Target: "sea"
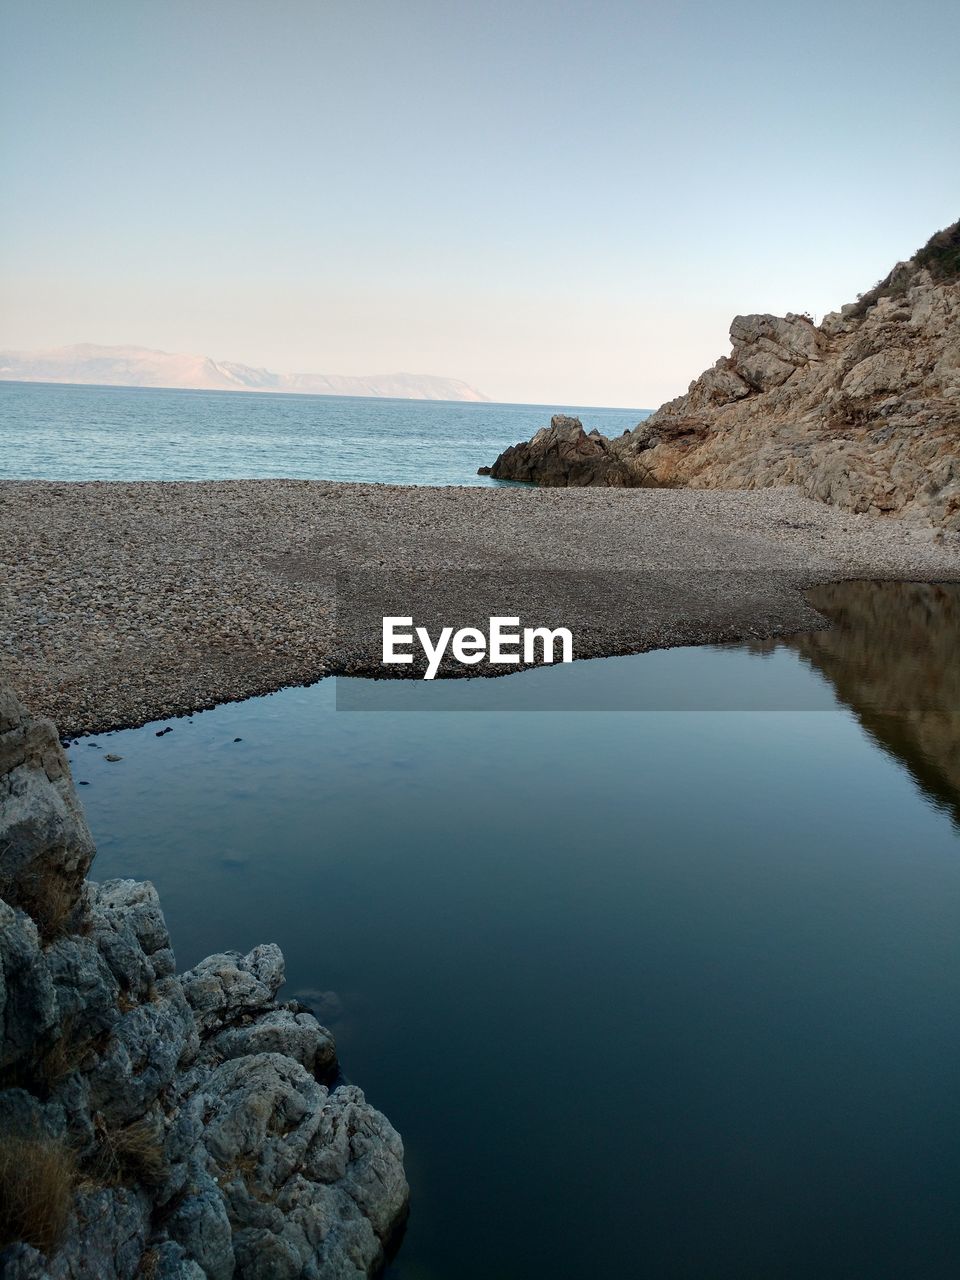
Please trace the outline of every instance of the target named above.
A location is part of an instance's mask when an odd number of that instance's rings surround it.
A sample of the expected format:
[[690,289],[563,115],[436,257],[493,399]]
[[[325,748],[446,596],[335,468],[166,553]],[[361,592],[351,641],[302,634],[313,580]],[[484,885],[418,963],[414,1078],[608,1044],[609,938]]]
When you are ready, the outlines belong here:
[[[390,1118],[404,1137],[412,1210],[388,1280],[812,1280],[955,1280],[960,1270],[960,709],[960,588],[857,583],[825,602],[843,626],[771,645],[704,647],[594,660],[479,681],[467,706],[456,681],[414,682],[399,708],[386,682],[361,681],[363,698],[338,699],[333,679],[127,731],[74,740],[68,752],[98,847],[94,878],[145,877],[158,885],[181,968],[214,951],[279,942],[287,959],[286,996],[321,997],[346,1073]],[[477,484],[476,468],[568,406],[533,407],[7,385],[0,388],[0,463],[9,478],[176,479],[275,474],[398,483]],[[611,432],[634,424],[639,410],[581,410],[585,425]]]
[[395,400],[369,398],[0,382],[0,478],[83,480],[200,480],[265,477],[430,485],[495,485],[499,482],[477,475],[478,467],[490,465],[505,447],[527,439],[559,412],[579,415],[587,431],[596,428],[609,437],[630,429],[649,414],[647,410],[574,406]]

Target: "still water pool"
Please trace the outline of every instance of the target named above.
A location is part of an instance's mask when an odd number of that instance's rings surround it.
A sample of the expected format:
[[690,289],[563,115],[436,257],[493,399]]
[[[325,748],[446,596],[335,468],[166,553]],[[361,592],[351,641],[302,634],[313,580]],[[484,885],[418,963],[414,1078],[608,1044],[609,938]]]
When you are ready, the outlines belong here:
[[[342,1008],[334,1023],[344,1068],[403,1133],[413,1196],[409,1230],[389,1274],[395,1280],[529,1280],[540,1277],[940,1279],[960,1274],[960,838],[960,691],[955,657],[960,610],[956,589],[861,585],[832,603],[842,629],[765,650],[695,649],[586,663],[483,682],[500,699],[497,711],[443,710],[456,682],[416,685],[424,709],[378,711],[372,683],[364,712],[337,711],[332,680],[168,723],[77,742],[70,753],[100,850],[93,874],[152,878],[163,900],[181,967],[215,950],[279,941],[287,957],[288,996],[306,988],[336,991]],[[502,691],[538,677],[569,683],[571,705],[586,705],[592,682],[615,682],[657,711],[512,711]],[[781,710],[716,709],[692,690],[746,688],[755,674],[768,690],[785,690]]]

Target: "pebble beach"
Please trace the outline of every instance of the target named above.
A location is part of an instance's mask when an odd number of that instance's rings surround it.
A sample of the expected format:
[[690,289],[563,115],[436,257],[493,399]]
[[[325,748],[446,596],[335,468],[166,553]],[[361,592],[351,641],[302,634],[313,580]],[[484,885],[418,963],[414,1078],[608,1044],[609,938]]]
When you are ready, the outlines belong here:
[[899,520],[852,515],[785,489],[750,491],[424,487],[275,480],[208,482],[78,483],[11,481],[0,483],[0,675],[35,712],[52,717],[67,737],[146,723],[364,667],[345,662],[335,646],[335,575],[340,570],[435,575],[460,569],[526,577],[547,601],[558,571],[617,576],[618,590],[607,600],[571,595],[567,623],[577,634],[577,657],[712,641],[767,638],[823,625],[802,595],[813,584],[847,578],[960,580],[960,539]]

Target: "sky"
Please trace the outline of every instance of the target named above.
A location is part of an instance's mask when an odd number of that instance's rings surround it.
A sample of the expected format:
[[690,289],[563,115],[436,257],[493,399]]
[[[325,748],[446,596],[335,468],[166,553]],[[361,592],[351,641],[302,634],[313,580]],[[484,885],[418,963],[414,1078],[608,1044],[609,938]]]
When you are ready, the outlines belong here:
[[359,374],[401,371],[461,377],[497,400],[655,408],[728,350],[728,325],[734,313],[808,311],[818,317],[855,297],[960,213],[960,6],[953,0],[795,2],[451,0],[6,0],[0,19],[0,347],[30,349],[78,342],[131,343],[298,372]]

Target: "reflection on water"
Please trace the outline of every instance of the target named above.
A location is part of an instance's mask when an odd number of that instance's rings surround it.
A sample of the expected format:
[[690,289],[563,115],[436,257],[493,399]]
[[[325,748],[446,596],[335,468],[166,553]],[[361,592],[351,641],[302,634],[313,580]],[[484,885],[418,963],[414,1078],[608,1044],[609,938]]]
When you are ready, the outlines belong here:
[[[402,1131],[413,1198],[409,1228],[390,1280],[532,1280],[648,1276],[661,1280],[953,1280],[960,1272],[960,929],[960,839],[950,816],[957,808],[956,591],[861,585],[830,590],[817,602],[843,626],[756,654],[747,649],[676,650],[474,682],[482,699],[554,682],[584,708],[591,683],[650,693],[654,711],[455,711],[464,681],[409,685],[427,710],[374,709],[386,686],[370,683],[370,712],[337,712],[332,682],[218,708],[156,735],[157,725],[78,743],[70,751],[99,847],[96,875],[151,877],[159,887],[182,966],[211,951],[277,940],[287,956],[288,993],[311,989],[334,1025],[345,1069]],[[764,685],[764,712],[733,710],[754,680]]]
[[835,624],[834,629],[803,635],[790,644],[809,664],[829,679],[839,700],[851,709],[876,743],[903,763],[926,793],[949,811],[960,825],[960,585],[916,584],[866,581],[826,585],[809,594],[812,604]]

